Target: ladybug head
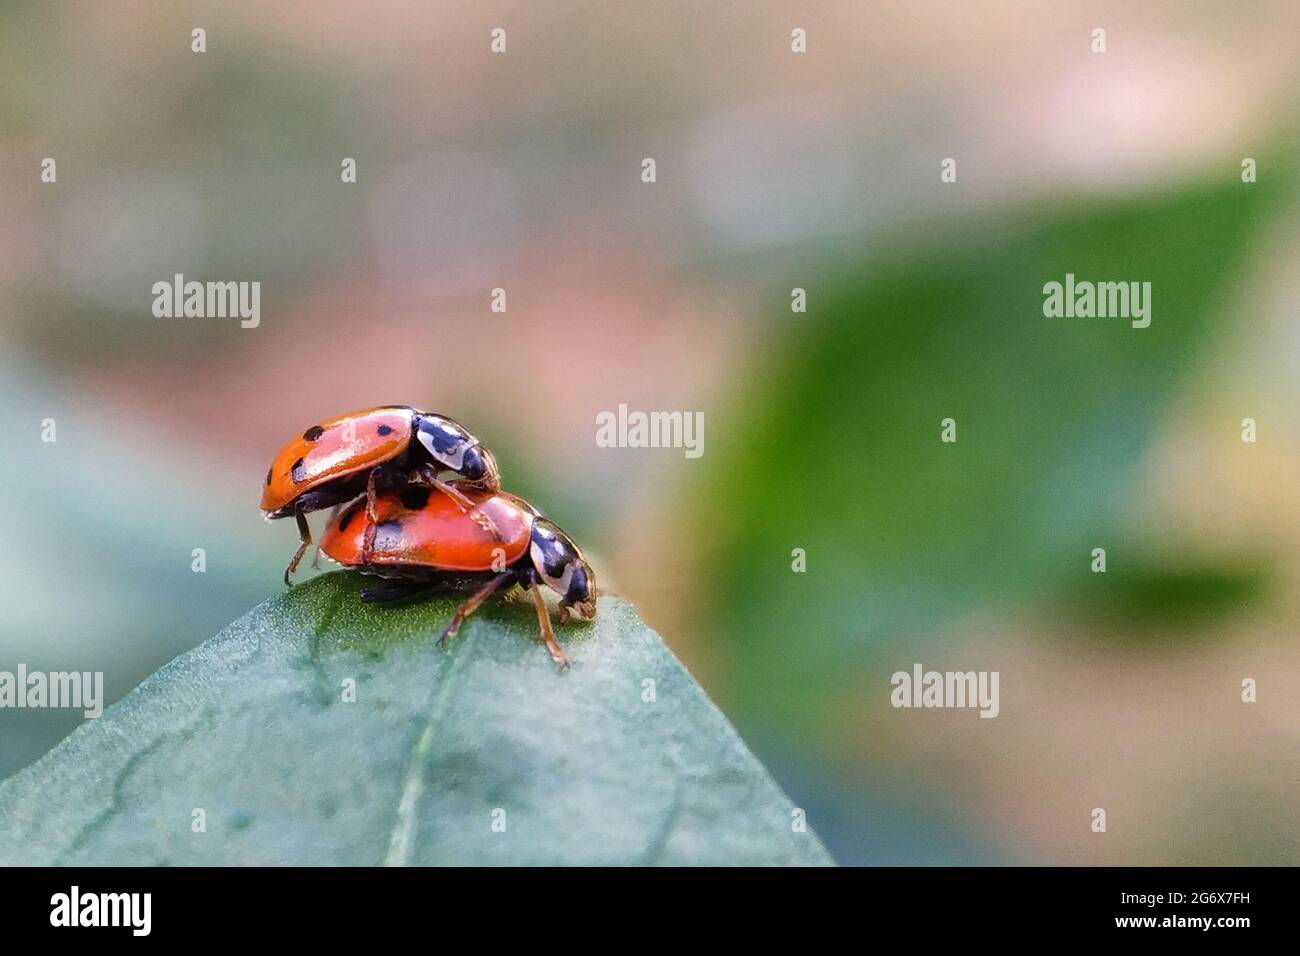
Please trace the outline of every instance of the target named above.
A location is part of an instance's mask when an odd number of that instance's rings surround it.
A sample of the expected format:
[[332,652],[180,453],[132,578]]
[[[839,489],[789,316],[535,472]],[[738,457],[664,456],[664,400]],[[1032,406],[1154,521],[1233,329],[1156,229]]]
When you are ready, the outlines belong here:
[[475,445],[465,449],[461,462],[460,474],[468,481],[485,490],[494,490],[500,488],[500,481],[498,469],[493,452],[481,445]]
[[567,622],[571,608],[579,617],[590,620],[596,615],[597,591],[592,570],[579,549],[562,529],[547,519],[539,517],[534,522],[531,539],[530,556],[539,580],[560,595],[561,623]]

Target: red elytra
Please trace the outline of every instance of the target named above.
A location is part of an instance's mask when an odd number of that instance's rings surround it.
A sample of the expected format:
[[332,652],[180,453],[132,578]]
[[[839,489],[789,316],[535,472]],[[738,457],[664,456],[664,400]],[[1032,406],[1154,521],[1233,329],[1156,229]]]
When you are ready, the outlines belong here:
[[359,472],[394,459],[406,450],[412,435],[412,409],[400,407],[378,407],[336,417],[309,428],[302,435],[286,444],[276,455],[267,474],[260,505],[264,512],[275,512],[284,508],[305,492],[312,490],[332,480]]
[[449,497],[415,488],[401,494],[382,494],[376,501],[376,527],[370,552],[363,558],[366,526],[364,502],[359,502],[328,527],[320,546],[325,555],[347,566],[404,566],[468,572],[499,570],[523,558],[529,547],[535,511],[522,500],[503,492],[491,493],[467,489],[464,493],[479,513],[486,516],[498,532],[496,538]]

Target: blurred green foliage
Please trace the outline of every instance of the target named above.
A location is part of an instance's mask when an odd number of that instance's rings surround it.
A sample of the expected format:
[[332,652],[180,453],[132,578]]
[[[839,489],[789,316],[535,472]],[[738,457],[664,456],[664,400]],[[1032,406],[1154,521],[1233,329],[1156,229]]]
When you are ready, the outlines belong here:
[[[162,664],[280,588],[278,577],[294,535],[267,527],[256,507],[257,480],[237,484],[219,462],[201,462],[166,444],[146,426],[123,418],[41,369],[0,360],[0,428],[22,452],[0,469],[0,492],[11,507],[7,526],[14,546],[0,553],[0,596],[5,612],[0,622],[0,667],[11,668],[21,661],[34,670],[68,669],[104,671],[106,696],[113,701]],[[47,749],[83,720],[79,710],[0,710],[0,779]],[[41,441],[44,420],[53,419],[55,442]],[[195,573],[195,548],[203,549],[205,571]]]
[[[791,735],[820,726],[839,691],[862,681],[866,660],[891,650],[912,661],[958,612],[981,603],[1023,600],[1087,569],[1090,549],[1119,531],[1132,500],[1131,478],[1175,389],[1217,327],[1236,307],[1234,279],[1283,192],[1274,184],[1243,185],[1230,169],[1223,182],[1191,184],[1159,195],[1047,202],[999,218],[985,214],[924,224],[924,236],[893,245],[900,251],[838,264],[809,286],[809,312],[785,327],[768,363],[752,370],[753,387],[713,430],[715,456],[698,522],[709,531],[712,619],[737,671],[724,689],[748,723],[778,725]],[[1140,330],[1122,318],[1046,318],[1042,286],[1069,273],[1081,280],[1152,282],[1152,325]],[[1158,588],[1131,591],[1127,604],[1166,601]],[[791,573],[793,548],[806,548],[809,574]],[[940,442],[941,420],[957,420],[957,443]]]
[[1135,563],[1129,567],[1111,569],[1105,574],[1091,574],[1060,596],[1060,603],[1077,613],[1082,622],[1096,621],[1102,631],[1116,629],[1114,636],[1125,640],[1168,639],[1175,630],[1181,640],[1191,636],[1210,636],[1205,626],[1222,623],[1224,616],[1268,595],[1272,584],[1271,567],[1261,558],[1249,563],[1225,561],[1215,565],[1196,565],[1189,561],[1177,567],[1164,567],[1139,550],[1130,553]]

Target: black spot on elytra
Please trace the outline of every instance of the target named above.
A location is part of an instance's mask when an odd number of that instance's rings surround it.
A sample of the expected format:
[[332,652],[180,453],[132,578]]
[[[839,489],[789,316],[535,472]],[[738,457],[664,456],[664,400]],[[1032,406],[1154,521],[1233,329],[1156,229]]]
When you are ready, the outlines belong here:
[[389,426],[385,424],[380,424],[377,429],[379,436],[386,436],[392,433],[393,429]]
[[379,523],[375,527],[374,547],[378,550],[390,550],[399,547],[402,539],[402,523],[400,519],[390,519]]
[[306,476],[304,468],[304,460],[300,458],[294,462],[291,469],[290,478],[295,483],[299,483],[305,480]]
[[304,431],[302,438],[307,441],[313,442],[319,439],[325,430],[320,425],[315,425]]
[[269,487],[272,481],[272,469],[269,468],[266,477],[266,483]]
[[419,486],[407,486],[400,494],[400,500],[405,508],[416,511],[421,510],[427,505],[430,495],[431,489]]
[[338,526],[340,532],[344,531],[347,527],[361,510],[365,502],[359,501],[345,511],[340,518]]

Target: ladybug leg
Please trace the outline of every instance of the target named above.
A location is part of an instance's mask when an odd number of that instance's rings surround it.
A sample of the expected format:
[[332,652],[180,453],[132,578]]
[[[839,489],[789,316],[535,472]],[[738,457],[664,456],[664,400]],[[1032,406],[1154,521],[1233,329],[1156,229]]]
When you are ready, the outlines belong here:
[[531,589],[534,597],[540,629],[548,650],[554,662],[566,670],[570,667],[569,659],[555,639],[547,607],[539,585],[535,583]]
[[437,489],[452,499],[461,508],[462,512],[469,514],[474,520],[498,542],[503,540],[499,531],[489,515],[482,512],[472,501],[456,488],[432,476],[430,483]]
[[301,543],[287,567],[284,574],[284,582],[287,586],[291,586],[291,576],[296,570],[307,549],[312,543],[310,528],[305,515],[299,511],[295,515],[300,535]]
[[443,631],[437,643],[442,647],[451,638],[455,636],[463,622],[490,596],[503,585],[515,579],[514,573],[507,571],[498,575],[476,592],[458,608],[451,620]]
[[373,547],[376,533],[377,514],[376,507],[376,482],[380,469],[377,467],[372,469],[368,477],[366,495],[366,507],[367,525],[363,541],[362,556],[362,563],[368,564]]
[[[336,522],[340,511],[342,507],[341,503],[333,507],[327,524],[327,528]],[[319,559],[322,552],[321,546],[319,543],[314,552],[311,567],[314,569],[319,569]]]

